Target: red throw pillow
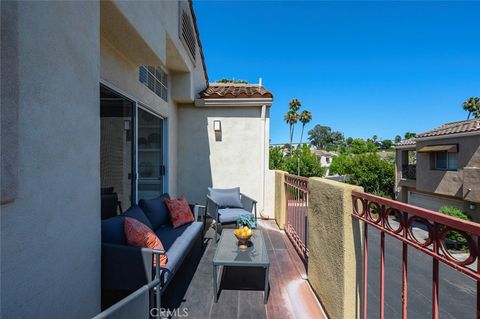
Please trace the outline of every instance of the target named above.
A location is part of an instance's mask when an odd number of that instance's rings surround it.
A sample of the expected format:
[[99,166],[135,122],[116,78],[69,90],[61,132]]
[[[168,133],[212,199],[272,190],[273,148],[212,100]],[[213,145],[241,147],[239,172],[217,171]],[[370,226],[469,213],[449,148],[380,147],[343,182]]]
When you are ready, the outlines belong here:
[[[145,247],[160,250],[164,250],[163,245],[160,240],[150,228],[139,221],[133,218],[125,217],[124,222],[124,230],[128,244],[132,246],[141,247]],[[165,267],[168,260],[166,255],[160,255],[160,266]],[[156,258],[154,258],[154,265],[156,265]]]
[[188,203],[183,195],[176,199],[177,200],[166,199],[165,202],[168,208],[172,223],[174,228],[176,228],[194,221],[194,218]]

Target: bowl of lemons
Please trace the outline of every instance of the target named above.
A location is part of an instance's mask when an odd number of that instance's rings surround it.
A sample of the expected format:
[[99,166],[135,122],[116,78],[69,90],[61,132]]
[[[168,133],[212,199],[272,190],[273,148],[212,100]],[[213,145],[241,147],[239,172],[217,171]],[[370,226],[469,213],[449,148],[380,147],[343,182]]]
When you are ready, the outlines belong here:
[[240,227],[242,228],[235,229],[234,234],[238,241],[239,246],[241,249],[245,249],[248,248],[248,243],[253,234],[253,231],[247,226],[243,226],[245,227]]

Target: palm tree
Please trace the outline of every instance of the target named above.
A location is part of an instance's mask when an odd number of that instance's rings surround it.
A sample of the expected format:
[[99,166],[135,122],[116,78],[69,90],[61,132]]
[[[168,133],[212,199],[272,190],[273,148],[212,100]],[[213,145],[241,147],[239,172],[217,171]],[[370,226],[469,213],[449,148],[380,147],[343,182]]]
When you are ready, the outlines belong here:
[[480,98],[478,97],[471,97],[464,101],[462,105],[464,110],[469,112],[467,119],[468,120],[472,114],[474,118],[480,118]]
[[288,125],[289,123],[290,129],[290,155],[292,152],[292,146],[294,130],[294,125],[297,123],[298,119],[298,115],[296,112],[296,111],[289,110],[284,116],[284,120],[285,120]]
[[298,122],[299,116],[297,112],[301,106],[301,101],[295,98],[289,102],[289,111],[285,114],[284,119],[286,122],[290,127],[290,155],[293,151],[292,146],[294,131],[294,127],[297,122]]
[[295,113],[300,109],[301,105],[301,101],[295,98],[289,102],[289,110]]
[[309,123],[312,119],[312,114],[311,112],[307,110],[303,110],[300,114],[299,116],[299,120],[302,124],[302,127],[300,139],[300,147],[302,144],[302,142],[304,130],[305,125]]

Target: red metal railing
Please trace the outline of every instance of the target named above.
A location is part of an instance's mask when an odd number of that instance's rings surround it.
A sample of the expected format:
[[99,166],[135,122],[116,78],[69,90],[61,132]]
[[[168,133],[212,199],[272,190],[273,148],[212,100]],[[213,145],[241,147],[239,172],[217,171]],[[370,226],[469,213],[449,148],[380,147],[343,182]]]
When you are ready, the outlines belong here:
[[306,260],[308,256],[307,239],[307,231],[308,223],[307,225],[308,205],[308,178],[289,174],[285,174],[285,181],[286,203],[286,218],[285,231],[288,236],[302,258]]
[[[402,318],[407,318],[408,290],[408,246],[411,246],[432,257],[432,318],[437,319],[439,315],[439,261],[468,276],[477,281],[477,293],[476,318],[480,318],[480,265],[478,261],[480,253],[480,224],[462,220],[422,208],[372,195],[364,192],[352,191],[353,217],[364,222],[363,293],[363,299],[362,306],[363,318],[368,318],[367,311],[368,255],[368,225],[381,231],[380,244],[380,318],[384,318],[384,272],[385,250],[385,234],[402,241],[403,245],[402,254]],[[465,239],[465,245],[468,249],[468,257],[464,259],[458,259],[447,249],[446,236],[453,231],[460,233]],[[427,229],[428,237],[423,241],[416,238],[412,228],[415,223],[421,223]],[[397,219],[399,226],[392,225],[391,218]],[[477,261],[476,271],[470,268]]]

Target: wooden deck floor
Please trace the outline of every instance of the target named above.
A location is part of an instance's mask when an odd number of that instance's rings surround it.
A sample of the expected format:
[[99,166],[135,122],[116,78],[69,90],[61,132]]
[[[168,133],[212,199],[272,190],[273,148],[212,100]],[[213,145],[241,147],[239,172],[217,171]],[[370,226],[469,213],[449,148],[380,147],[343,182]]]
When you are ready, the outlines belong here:
[[[175,277],[162,299],[162,304],[171,309],[177,309],[172,318],[184,318],[186,312],[189,318],[246,318],[259,319],[266,318],[270,319],[281,318],[313,318],[317,319],[326,318],[319,303],[305,278],[305,267],[291,245],[285,234],[278,229],[274,221],[260,221],[260,227],[264,234],[271,264],[270,269],[270,292],[267,305],[263,304],[263,286],[262,273],[241,269],[229,269],[222,280],[218,303],[213,303],[212,262],[216,246],[212,239],[214,234],[213,229],[209,229],[205,236],[205,247],[203,251],[188,258]],[[244,290],[235,290],[241,286]]]

